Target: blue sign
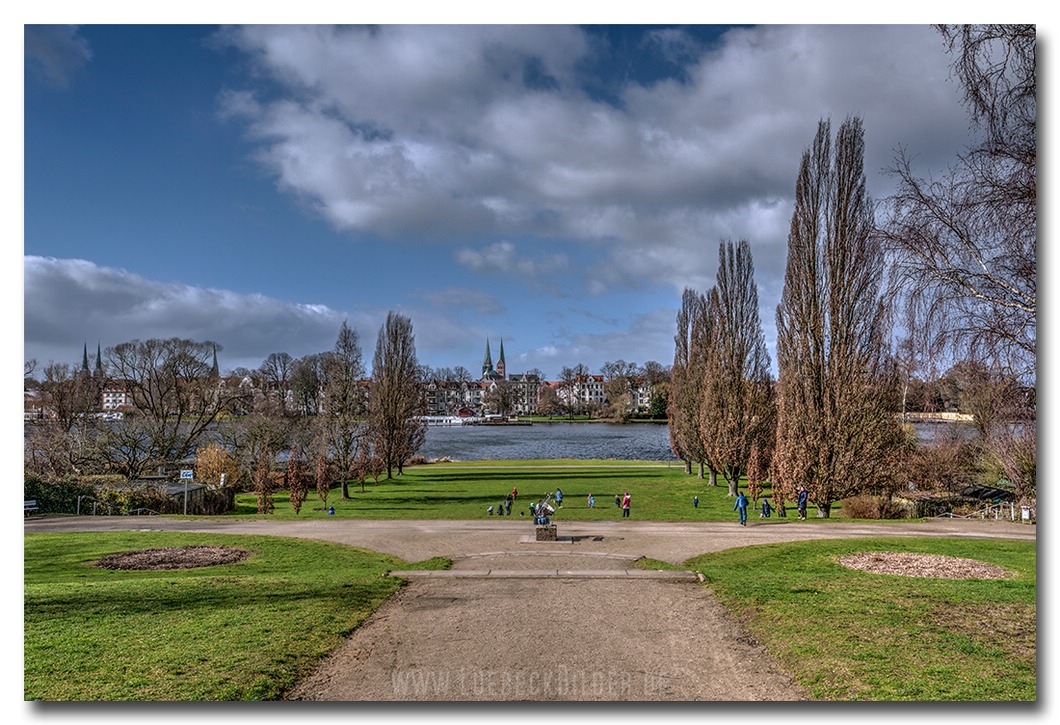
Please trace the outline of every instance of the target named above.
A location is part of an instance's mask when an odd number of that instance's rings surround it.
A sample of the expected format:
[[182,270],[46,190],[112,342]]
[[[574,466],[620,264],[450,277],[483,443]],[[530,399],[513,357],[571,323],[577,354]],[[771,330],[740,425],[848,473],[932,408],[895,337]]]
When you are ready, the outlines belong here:
[[180,477],[183,481],[183,479],[193,479],[193,469],[182,469],[180,473]]

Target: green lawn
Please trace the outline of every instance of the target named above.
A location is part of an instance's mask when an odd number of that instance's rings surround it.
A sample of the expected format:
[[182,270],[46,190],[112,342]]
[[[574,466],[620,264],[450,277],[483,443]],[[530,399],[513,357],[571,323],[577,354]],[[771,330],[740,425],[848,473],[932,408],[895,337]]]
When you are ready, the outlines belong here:
[[[375,519],[468,519],[487,518],[487,507],[499,505],[507,493],[517,486],[519,496],[511,511],[517,521],[522,510],[529,517],[528,504],[559,488],[564,494],[564,506],[555,519],[559,521],[617,520],[622,511],[615,503],[615,496],[628,491],[632,494],[631,519],[663,521],[705,521],[738,520],[723,478],[715,488],[694,474],[686,475],[680,463],[549,459],[425,464],[409,467],[403,475],[374,483],[368,478],[363,490],[354,482],[350,487],[350,500],[341,500],[339,487],[332,488],[327,503],[335,508],[335,517]],[[275,492],[275,510],[270,516],[284,519],[328,516],[315,490],[311,489],[299,514],[293,513],[286,490]],[[257,498],[250,493],[237,495],[234,515],[257,515]],[[591,492],[595,498],[595,509],[588,508],[586,499]],[[834,506],[832,518],[840,518],[839,506]],[[693,496],[699,496],[699,508],[693,508]],[[789,522],[795,510],[789,509]]]
[[[922,701],[1034,701],[1036,697],[1036,543],[986,539],[882,538],[832,540],[748,547],[700,556],[685,563],[705,576],[706,583],[726,606],[738,613],[752,633],[819,700]],[[836,562],[847,553],[881,551],[919,552],[975,559],[1011,569],[1018,576],[1005,580],[953,580],[881,575],[851,570]]]
[[[399,580],[380,575],[387,570],[411,566],[397,558],[335,544],[272,537],[139,532],[70,534],[34,533],[25,535],[25,595],[24,600],[25,700],[198,700],[203,701],[275,699],[295,683],[401,585]],[[205,544],[239,546],[253,554],[241,563],[195,569],[163,571],[112,571],[93,566],[104,555],[135,549]],[[446,562],[428,561],[421,566],[444,566]]]

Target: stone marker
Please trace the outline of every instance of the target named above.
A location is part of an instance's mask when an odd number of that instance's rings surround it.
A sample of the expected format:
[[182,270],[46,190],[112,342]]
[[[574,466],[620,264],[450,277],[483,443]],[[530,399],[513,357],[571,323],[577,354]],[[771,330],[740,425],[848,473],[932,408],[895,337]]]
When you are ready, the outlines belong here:
[[554,525],[544,525],[536,527],[536,541],[557,541],[557,527]]

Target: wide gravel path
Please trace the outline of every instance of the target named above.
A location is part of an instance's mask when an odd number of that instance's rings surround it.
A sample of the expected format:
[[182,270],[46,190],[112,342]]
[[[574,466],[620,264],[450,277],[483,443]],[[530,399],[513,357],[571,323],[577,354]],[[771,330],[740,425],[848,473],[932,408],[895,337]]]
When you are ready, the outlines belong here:
[[450,572],[408,572],[407,585],[379,609],[287,696],[291,699],[383,701],[638,700],[799,700],[807,696],[776,662],[689,572],[650,572],[635,568],[634,561],[644,556],[678,565],[694,555],[753,544],[830,538],[890,536],[952,536],[1035,540],[1035,527],[1008,522],[949,520],[908,523],[839,523],[751,520],[745,529],[734,523],[560,522],[561,542],[535,542],[531,524],[516,520],[450,521],[366,521],[335,519],[294,521],[112,517],[45,517],[26,520],[25,531],[152,530],[274,535],[327,540],[393,554],[410,562],[441,555],[455,561]]

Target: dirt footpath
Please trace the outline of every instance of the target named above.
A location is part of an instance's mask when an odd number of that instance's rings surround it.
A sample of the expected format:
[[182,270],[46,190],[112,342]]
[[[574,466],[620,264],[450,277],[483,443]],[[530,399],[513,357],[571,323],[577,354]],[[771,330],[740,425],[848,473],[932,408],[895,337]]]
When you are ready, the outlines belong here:
[[484,578],[415,579],[382,607],[287,697],[307,700],[576,701],[798,700],[806,696],[763,649],[745,634],[702,585],[695,582],[602,578]]

